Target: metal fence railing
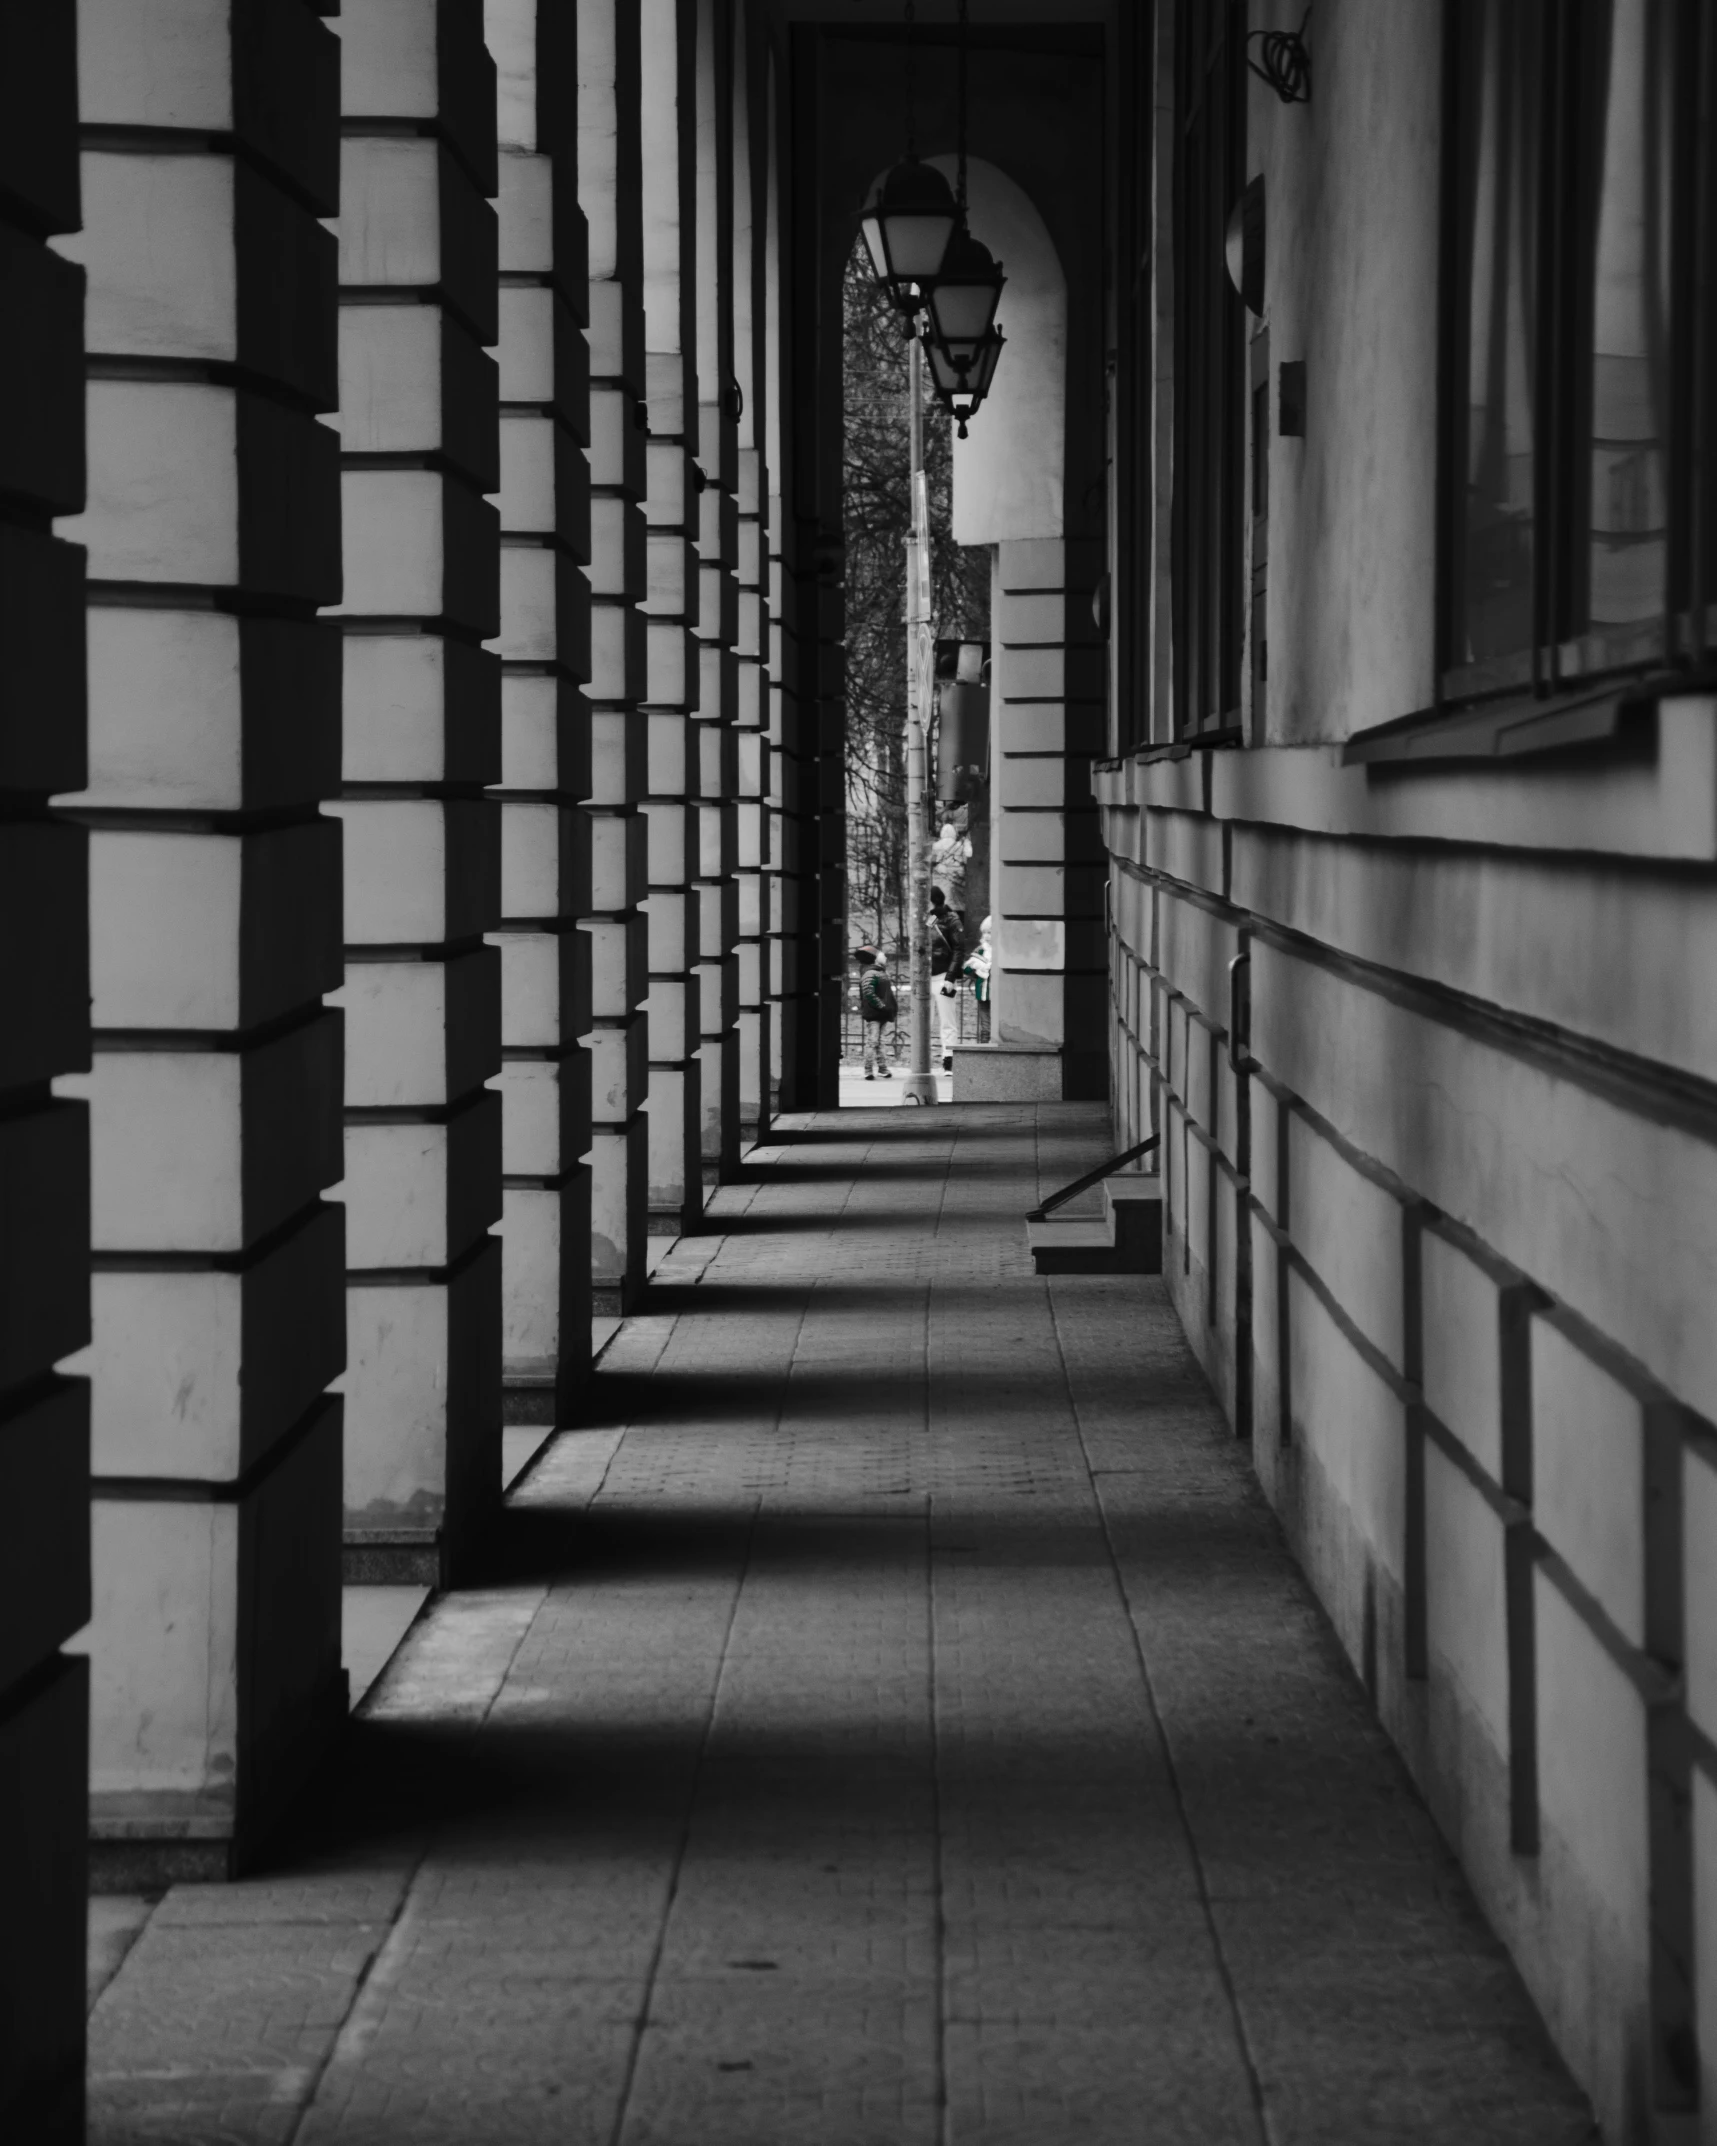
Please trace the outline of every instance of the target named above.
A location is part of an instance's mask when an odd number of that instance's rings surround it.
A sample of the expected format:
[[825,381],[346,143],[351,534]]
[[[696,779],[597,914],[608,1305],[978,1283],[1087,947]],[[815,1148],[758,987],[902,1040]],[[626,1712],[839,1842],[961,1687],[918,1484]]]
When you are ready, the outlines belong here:
[[[990,1038],[990,1009],[987,1003],[980,1004],[968,987],[956,997],[959,1042],[988,1042]],[[856,987],[849,987],[844,997],[842,1013],[841,1054],[843,1061],[860,1062],[863,1054],[862,1020],[859,1014]],[[886,1030],[885,1046],[892,1062],[903,1063],[909,1054],[909,1034],[903,993],[899,1019]],[[941,1033],[933,1000],[931,1016],[931,1043],[933,1056],[938,1052]]]

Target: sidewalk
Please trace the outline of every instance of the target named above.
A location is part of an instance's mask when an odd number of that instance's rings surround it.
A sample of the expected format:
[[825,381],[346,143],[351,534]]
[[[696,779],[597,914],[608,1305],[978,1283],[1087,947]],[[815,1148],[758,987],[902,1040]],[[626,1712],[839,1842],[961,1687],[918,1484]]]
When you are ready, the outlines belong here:
[[709,1234],[680,1241],[602,1360],[596,1426],[561,1435],[512,1494],[505,1579],[431,1606],[361,1708],[322,1832],[277,1874],[225,1888],[178,1888],[155,1909],[92,2014],[92,2140],[426,2146],[1341,2146],[1572,2146],[1593,2134],[1523,1994],[1364,1703],[1221,1422],[1157,1282],[1032,1276],[1020,1216],[1106,1151],[1102,1112],[1066,1105],[834,1113],[799,1121],[714,1203]]
[[[906,1064],[892,1064],[887,1079],[866,1080],[861,1060],[857,1056],[841,1060],[839,1068],[839,1103],[842,1110],[885,1108],[901,1104],[909,1071]],[[946,1103],[952,1100],[952,1076],[941,1072],[939,1054],[932,1057],[932,1074],[936,1081],[939,1101]]]

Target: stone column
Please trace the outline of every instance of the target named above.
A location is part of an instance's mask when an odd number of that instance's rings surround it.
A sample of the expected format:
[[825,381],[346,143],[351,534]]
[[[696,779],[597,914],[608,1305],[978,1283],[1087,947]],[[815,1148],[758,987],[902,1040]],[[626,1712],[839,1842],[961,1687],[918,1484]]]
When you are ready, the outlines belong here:
[[470,1568],[500,1494],[501,1288],[501,1098],[487,1083],[500,1067],[500,955],[485,939],[500,919],[498,810],[484,792],[499,776],[500,662],[481,645],[499,630],[498,460],[497,277],[495,78],[475,0],[346,0],[341,20],[343,145],[340,233],[340,411],[347,569],[343,603],[346,721],[341,814],[345,824],[346,1172],[349,1346],[346,1511],[348,1576],[448,1584]]
[[649,999],[649,1226],[652,1233],[674,1237],[694,1228],[702,1210],[702,1142],[699,898],[695,890],[700,855],[698,742],[691,719],[700,699],[700,653],[693,635],[699,604],[699,513],[696,232],[697,0],[643,0],[642,166],[644,187],[643,257],[647,403],[646,787]]
[[768,1120],[772,1052],[769,1013],[769,750],[767,576],[762,340],[762,166],[753,127],[755,55],[745,9],[736,9],[733,93],[733,349],[737,407],[736,845],[739,1142],[742,1150],[759,1137]]
[[592,973],[592,1299],[598,1312],[629,1311],[644,1284],[647,1219],[647,960],[645,823],[640,807],[645,785],[645,621],[640,607],[646,588],[644,357],[642,288],[641,63],[639,10],[630,0],[578,0],[578,193],[588,223],[592,526],[591,553],[591,893],[588,919]]
[[67,2146],[83,2141],[87,1664],[60,1650],[89,1617],[89,1392],[86,1382],[54,1371],[90,1337],[87,1104],[54,1097],[50,1083],[90,1065],[85,833],[48,814],[49,794],[80,789],[86,777],[83,552],[52,534],[51,517],[81,509],[85,491],[81,273],[45,243],[80,224],[75,13],[66,9],[0,22],[0,298],[8,355],[8,392],[0,406],[0,896],[10,923],[0,955],[0,1566],[0,1772],[9,1811],[0,1856],[0,2135]]
[[589,706],[581,687],[590,675],[590,499],[586,224],[577,202],[576,15],[551,0],[485,0],[486,36],[497,65],[500,139],[500,265],[502,778],[500,786],[503,929],[493,937],[501,952],[503,1145],[503,1404],[507,1422],[544,1425],[569,1422],[590,1367],[591,1272],[590,1107],[590,937],[574,921],[590,911]]
[[733,356],[732,75],[731,22],[725,0],[699,0],[697,24],[697,332],[699,509],[697,634],[700,681],[694,744],[699,767],[697,894],[703,1178],[707,1188],[737,1173],[740,1155],[738,1094],[737,755],[737,406]]
[[1017,1056],[1018,1092],[1082,1099],[1106,1094],[1102,1016],[1107,987],[1103,963],[1103,865],[1089,778],[1090,761],[1102,752],[1101,648],[1076,634],[1067,610],[1071,551],[1081,573],[1096,578],[1084,549],[1056,536],[1005,541],[995,545],[991,605],[992,651],[991,887],[995,1042]]
[[[817,692],[814,715],[818,753],[815,770],[816,849],[814,875],[807,875],[807,896],[816,900],[817,1060],[814,1100],[819,1108],[838,1107],[844,1004],[849,968],[850,935],[846,873],[845,756],[845,621],[841,545],[824,534],[818,541],[817,579],[806,583],[807,601],[815,603]],[[975,934],[978,918],[968,920]]]
[[87,296],[89,495],[77,530],[89,547],[90,758],[77,806],[90,836],[94,1278],[93,1423],[92,1824],[103,1882],[227,1875],[250,1861],[342,1719],[339,1538],[341,1403],[326,1391],[343,1366],[343,1211],[321,1197],[340,1177],[341,1018],[322,1001],[340,983],[340,831],[318,808],[337,783],[340,719],[339,640],[315,615],[341,592],[338,439],[318,415],[336,405],[335,245],[320,220],[338,207],[337,43],[304,0],[191,14],[174,0],[82,0],[78,13]]
[[763,105],[765,196],[762,272],[763,299],[762,340],[763,411],[767,492],[764,520],[768,770],[768,856],[765,983],[769,1008],[769,1116],[797,1104],[796,1058],[801,1045],[803,973],[800,940],[806,913],[801,817],[803,768],[799,733],[800,709],[794,533],[784,477],[782,256],[775,73],[772,59],[766,67]]

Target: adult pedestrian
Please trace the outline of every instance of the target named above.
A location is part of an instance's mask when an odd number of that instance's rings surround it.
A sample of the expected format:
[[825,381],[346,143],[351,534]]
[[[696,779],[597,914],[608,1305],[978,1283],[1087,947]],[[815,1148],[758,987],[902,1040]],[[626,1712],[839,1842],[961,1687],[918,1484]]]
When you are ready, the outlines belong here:
[[965,969],[965,933],[962,913],[948,902],[944,888],[933,884],[929,922],[932,992],[938,1015],[942,1049],[942,1071],[952,1071],[952,1048],[959,1039],[959,997]]

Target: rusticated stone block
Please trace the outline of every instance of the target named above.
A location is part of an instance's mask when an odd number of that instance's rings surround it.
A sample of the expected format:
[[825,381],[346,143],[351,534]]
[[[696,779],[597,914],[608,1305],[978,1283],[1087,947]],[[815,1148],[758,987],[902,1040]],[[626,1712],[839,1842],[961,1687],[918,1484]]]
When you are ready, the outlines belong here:
[[647,987],[647,931],[645,917],[637,915],[593,919],[586,927],[591,943],[592,1017],[603,1020],[629,1020],[638,1008]]
[[349,122],[373,118],[431,126],[458,156],[483,195],[496,193],[496,69],[485,42],[482,0],[415,0],[403,8],[394,0],[345,0],[341,21],[341,111]]
[[500,394],[504,402],[533,405],[556,417],[571,430],[581,447],[589,445],[590,366],[588,346],[570,306],[560,291],[546,284],[502,285],[498,297]]
[[339,313],[340,439],[346,454],[438,455],[480,491],[493,493],[501,483],[497,430],[497,370],[494,359],[477,344],[469,328],[447,311],[414,303],[345,305]]
[[338,390],[334,359],[336,241],[304,204],[246,162],[197,147],[175,154],[94,148],[83,157],[87,229],[62,243],[60,250],[85,266],[89,279],[84,335],[93,354],[238,364],[305,397],[318,409],[335,408]]
[[351,289],[431,293],[456,312],[486,348],[497,341],[496,223],[493,209],[452,154],[429,138],[347,136],[342,143],[342,196],[340,210],[340,283]]
[[577,872],[579,815],[555,802],[511,801],[502,807],[502,919],[511,925],[527,920],[553,920],[573,915],[582,886]]
[[552,535],[567,553],[584,565],[590,558],[593,531],[588,461],[573,433],[548,415],[532,411],[504,411],[501,426],[501,509],[503,526],[508,533]]
[[429,634],[350,634],[344,639],[344,777],[349,782],[480,785],[494,782],[499,774],[501,670],[495,655],[464,642]]
[[591,504],[591,554],[588,571],[593,594],[599,598],[642,598],[647,580],[647,528],[638,503],[610,492],[593,496]]
[[588,691],[592,701],[630,702],[642,697],[647,661],[646,621],[630,602],[593,602],[591,616],[591,652]]
[[504,155],[499,161],[499,261],[501,273],[538,276],[550,280],[566,299],[581,330],[588,317],[588,225],[576,197],[576,156],[512,154]]
[[564,1048],[567,1039],[584,1035],[591,1023],[591,934],[583,925],[558,931],[497,932],[493,936],[502,960],[502,1042],[504,1048],[554,1052]]
[[587,1040],[591,1071],[591,1105],[593,1124],[611,1126],[628,1123],[640,1110],[646,1091],[648,1059],[648,1029],[640,1010],[624,1023],[598,1023]]
[[338,212],[338,41],[299,0],[256,0],[240,8],[211,0],[83,0],[78,10],[79,116],[85,124],[174,127],[206,134],[234,134],[306,197],[318,216]]
[[501,618],[497,647],[504,660],[554,664],[579,681],[589,679],[592,662],[591,596],[584,572],[557,546],[502,541],[500,558]]
[[91,473],[88,508],[69,528],[89,545],[93,579],[190,582],[327,605],[339,598],[341,553],[337,439],[316,418],[258,395],[203,381],[98,380],[88,384],[88,421]]
[[[361,1283],[348,1291],[346,1526],[350,1533],[431,1537],[448,1522],[478,1531],[498,1503],[500,1476],[500,1327],[501,1243],[487,1236],[445,1281]],[[456,1538],[445,1548],[456,1563],[462,1547]]]
[[241,1051],[97,1051],[91,1082],[96,1237],[105,1252],[238,1253],[313,1203],[340,1175],[341,1020],[338,1012],[318,1012],[292,1029]]
[[505,790],[559,792],[569,798],[582,800],[589,792],[591,755],[589,707],[582,694],[566,680],[542,673],[515,673],[505,676],[502,689],[502,762],[499,781]]
[[632,710],[595,706],[590,711],[591,767],[589,794],[591,804],[621,807],[636,802],[642,794],[645,780],[645,732]]
[[[562,1389],[589,1368],[591,1308],[591,1171],[578,1164],[556,1185],[508,1187],[504,1196],[503,1263],[503,1362],[506,1372],[540,1368],[557,1374]],[[564,1398],[554,1420],[567,1421]]]
[[348,568],[344,598],[335,606],[342,616],[439,621],[493,639],[500,627],[499,517],[495,506],[459,480],[436,470],[348,468],[342,474]]
[[90,613],[90,767],[82,803],[168,810],[257,811],[312,804],[338,786],[340,737],[340,636],[325,622],[200,610],[98,606]]
[[94,1280],[92,1465],[100,1477],[160,1477],[229,1483],[253,1467],[302,1417],[344,1365],[345,1209],[322,1203],[254,1258],[238,1265],[201,1270],[104,1270]]
[[494,947],[468,949],[447,960],[353,961],[334,1000],[344,1008],[346,1023],[346,1101],[351,1108],[439,1108],[479,1088],[499,1068],[501,961]]
[[590,905],[593,912],[616,915],[633,907],[646,892],[646,826],[640,814],[595,813],[590,822],[591,891]]
[[353,1269],[443,1268],[454,1263],[500,1218],[501,1098],[485,1089],[442,1118],[429,1122],[381,1122],[365,1118],[348,1121],[345,1131],[349,1266]]
[[476,936],[492,926],[499,914],[499,825],[496,807],[480,800],[346,798],[329,809],[345,823],[345,932],[348,945],[427,944]]
[[579,1048],[558,1057],[535,1060],[510,1059],[503,1067],[497,1084],[504,1100],[503,1171],[509,1177],[559,1178],[575,1164],[586,1148],[591,1076],[589,1052]]
[[320,1400],[236,1498],[161,1500],[96,1492],[93,1508],[94,1577],[91,1814],[98,1837],[237,1837],[238,1860],[299,1786],[344,1716],[340,1653],[339,1495],[342,1401],[331,1395]]
[[94,1023],[108,1029],[249,1030],[336,989],[341,977],[341,833],[335,822],[318,820],[241,835],[190,833],[163,827],[98,828],[89,836],[90,950]]
[[646,434],[641,414],[643,406],[635,392],[604,380],[590,389],[590,450],[593,483],[614,490],[641,502],[646,486],[645,458]]

